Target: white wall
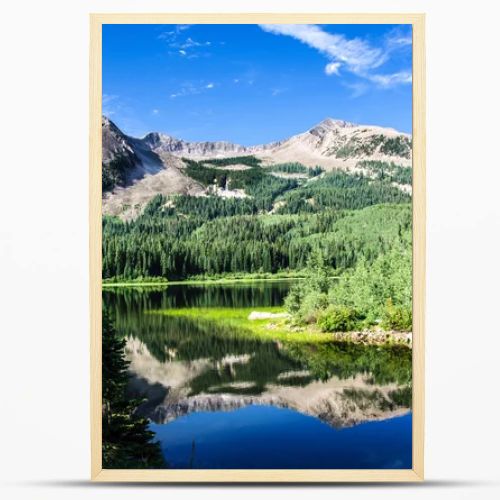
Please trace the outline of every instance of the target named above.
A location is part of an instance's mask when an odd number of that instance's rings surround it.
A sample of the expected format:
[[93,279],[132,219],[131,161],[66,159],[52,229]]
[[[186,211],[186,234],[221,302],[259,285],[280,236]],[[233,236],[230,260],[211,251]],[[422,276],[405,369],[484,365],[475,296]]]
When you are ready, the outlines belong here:
[[[134,1],[88,0],[25,2],[3,3],[1,32],[1,92],[0,269],[1,393],[0,458],[6,498],[81,498],[96,497],[131,498],[141,493],[136,488],[85,485],[89,472],[89,391],[87,262],[88,12],[232,11],[237,7],[228,0],[168,2],[152,0]],[[499,353],[500,349],[499,302],[500,166],[498,12],[493,1],[330,1],[289,2],[281,2],[290,11],[427,12],[428,126],[428,261],[426,470],[429,483],[403,490],[399,487],[342,487],[341,498],[398,498],[403,494],[408,498],[499,498],[499,484],[490,482],[499,475]],[[146,495],[157,498],[191,494],[221,499],[238,494],[243,500],[262,493],[254,489],[168,489],[148,487]],[[279,1],[256,0],[238,2],[238,11],[283,11]],[[309,494],[300,489],[272,489],[272,494],[291,499],[310,494],[322,497],[336,492],[320,486]]]

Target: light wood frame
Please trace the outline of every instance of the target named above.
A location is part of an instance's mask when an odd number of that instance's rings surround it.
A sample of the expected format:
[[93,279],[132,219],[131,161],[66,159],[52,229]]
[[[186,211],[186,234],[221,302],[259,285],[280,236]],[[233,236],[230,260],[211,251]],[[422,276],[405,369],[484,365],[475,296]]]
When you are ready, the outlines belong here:
[[[425,14],[281,14],[277,13],[247,14],[152,14],[90,14],[90,206],[90,335],[91,375],[91,479],[95,481],[120,482],[195,482],[199,483],[222,482],[310,482],[411,482],[422,481],[424,477],[424,359],[425,283],[425,221],[426,215],[425,192]],[[310,470],[127,470],[102,469],[101,441],[102,435],[101,322],[102,318],[101,247],[101,170],[102,40],[102,24],[245,24],[269,23],[328,24],[411,24],[413,28],[413,363],[413,415],[412,438],[413,468],[402,470]]]

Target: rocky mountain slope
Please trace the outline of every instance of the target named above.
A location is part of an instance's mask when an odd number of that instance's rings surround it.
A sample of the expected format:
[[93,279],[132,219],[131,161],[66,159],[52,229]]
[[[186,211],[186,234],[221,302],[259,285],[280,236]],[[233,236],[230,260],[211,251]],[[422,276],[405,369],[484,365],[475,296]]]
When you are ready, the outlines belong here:
[[328,118],[311,129],[279,143],[255,152],[257,156],[270,163],[299,162],[307,166],[319,165],[327,170],[339,169],[348,170],[354,169],[359,161],[377,161],[393,162],[403,166],[411,166],[411,137],[388,128],[358,125],[343,121]]
[[103,191],[111,191],[117,186],[127,186],[148,174],[155,174],[163,169],[163,162],[159,156],[146,144],[140,139],[135,139],[124,134],[112,121],[103,116],[102,121],[102,157],[103,179]]
[[182,173],[184,164],[179,158],[161,151],[156,152],[145,139],[138,139],[127,136],[107,117],[102,117],[102,168],[103,190],[103,213],[113,215],[123,215],[127,218],[132,218],[138,215],[146,203],[157,194],[200,194],[204,189],[197,183]]
[[225,157],[252,154],[262,149],[269,148],[269,146],[262,146],[246,147],[241,145],[223,141],[207,142],[189,142],[161,133],[153,132],[146,135],[142,140],[146,144],[154,151],[170,153],[175,155],[194,159],[213,158],[221,158]]
[[253,155],[264,160],[269,164],[296,161],[312,167],[319,165],[329,170],[335,168],[346,168],[354,165],[360,160],[370,160],[393,161],[401,165],[411,165],[411,137],[388,128],[357,125],[345,121],[328,118],[306,132],[282,141],[256,146],[244,146],[224,141],[210,142],[188,142],[162,133],[152,132],[140,140],[141,144],[158,153],[168,153],[176,156],[199,160],[210,158],[221,158],[242,155]]
[[372,161],[392,162],[403,167],[411,166],[412,159],[411,146],[411,136],[386,128],[353,124],[345,121],[328,118],[309,130],[279,142],[253,146],[244,146],[223,141],[211,142],[189,142],[162,133],[152,132],[141,138],[133,138],[124,134],[109,118],[103,117],[102,122],[103,168],[103,213],[118,215],[126,213],[126,217],[134,217],[155,194],[185,194],[200,195],[205,194],[205,188],[185,174],[185,164],[181,158],[199,160],[250,155],[262,160],[262,166],[291,162],[298,162],[309,167],[321,166],[326,172],[338,169],[349,172],[364,171],[363,162]]

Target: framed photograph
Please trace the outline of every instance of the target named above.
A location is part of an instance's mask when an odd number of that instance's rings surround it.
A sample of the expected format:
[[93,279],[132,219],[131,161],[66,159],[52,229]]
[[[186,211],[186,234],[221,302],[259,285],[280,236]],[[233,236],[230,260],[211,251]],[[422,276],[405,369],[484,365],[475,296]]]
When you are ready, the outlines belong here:
[[423,475],[424,421],[425,139],[424,14],[93,14],[90,18],[90,240],[92,480],[101,481],[244,482],[422,481]]

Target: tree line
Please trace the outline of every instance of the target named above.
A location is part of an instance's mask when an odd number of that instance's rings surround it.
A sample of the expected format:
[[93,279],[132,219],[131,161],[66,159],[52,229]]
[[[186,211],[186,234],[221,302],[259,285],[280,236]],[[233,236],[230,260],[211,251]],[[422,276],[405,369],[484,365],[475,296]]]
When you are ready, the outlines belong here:
[[[123,222],[115,218],[104,218],[103,223],[103,278],[135,279],[160,276],[169,279],[183,279],[191,276],[243,272],[249,273],[266,272],[273,273],[284,269],[299,270],[306,268],[310,254],[318,249],[324,254],[327,265],[337,272],[353,266],[362,255],[370,262],[397,241],[407,238],[411,230],[411,208],[408,204],[374,206],[359,210],[326,210],[320,213],[236,215],[215,217],[213,205],[191,201],[183,205],[186,197],[179,197],[179,205],[163,208],[163,199],[155,199],[141,217],[133,221]],[[177,211],[181,206],[185,212]]]

